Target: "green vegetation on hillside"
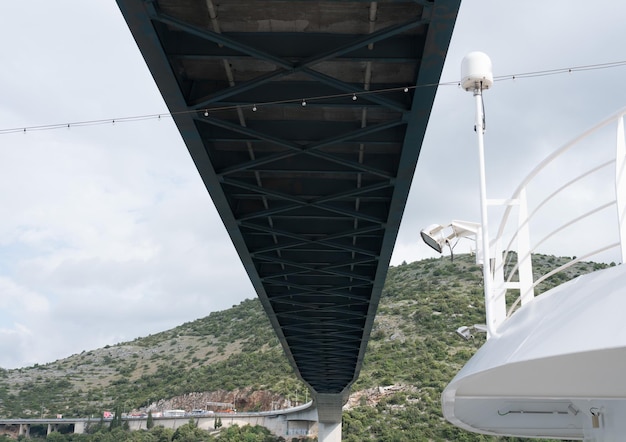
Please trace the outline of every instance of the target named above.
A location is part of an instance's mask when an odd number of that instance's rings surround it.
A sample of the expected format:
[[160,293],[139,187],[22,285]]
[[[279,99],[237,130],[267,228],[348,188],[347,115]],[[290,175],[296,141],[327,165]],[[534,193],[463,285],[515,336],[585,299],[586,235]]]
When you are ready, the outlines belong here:
[[[267,391],[287,397],[297,391],[304,392],[304,386],[292,372],[258,299],[245,301],[232,308],[148,337],[79,354],[53,363],[20,369],[0,371],[0,415],[7,417],[36,417],[61,413],[67,416],[99,416],[102,410],[121,406],[127,410],[140,408],[164,399],[196,392],[233,391],[246,392]],[[447,257],[390,267],[362,370],[344,414],[343,440],[347,442],[437,440],[464,441],[497,440],[457,429],[443,420],[441,413],[440,396],[444,387],[485,340],[480,334],[470,341],[461,340],[454,332],[459,326],[484,323],[484,307],[481,269],[470,255],[460,255],[452,261]],[[557,274],[542,284],[541,292],[575,276],[605,267],[596,263],[580,263],[561,274]],[[535,269],[541,274],[562,264],[567,259],[538,255],[533,257]],[[247,401],[248,409],[255,409],[255,403]]]
[[125,410],[136,409],[156,401],[193,392],[247,390],[266,390],[286,397],[296,391],[305,391],[305,386],[296,377],[286,359],[259,301],[255,299],[246,301],[228,310],[211,313],[208,317],[182,325],[171,330],[132,341],[79,354],[49,364],[0,372],[0,415],[7,417],[34,417],[62,414],[69,416],[99,416],[103,410],[113,409],[118,404],[124,404]]
[[[158,426],[148,430],[130,431],[126,429],[97,425],[91,428],[84,434],[77,434],[60,432],[55,432],[45,435],[45,429],[41,428],[40,434],[31,431],[31,437],[27,439],[33,442],[41,441],[52,442],[89,442],[93,441],[102,442],[285,442],[286,439],[272,435],[270,431],[260,426],[248,426],[240,427],[236,425],[229,427],[218,433],[200,429],[192,421],[179,427],[175,430]],[[14,440],[7,436],[0,436],[0,442],[8,442]],[[299,438],[292,438],[291,442],[300,442]]]

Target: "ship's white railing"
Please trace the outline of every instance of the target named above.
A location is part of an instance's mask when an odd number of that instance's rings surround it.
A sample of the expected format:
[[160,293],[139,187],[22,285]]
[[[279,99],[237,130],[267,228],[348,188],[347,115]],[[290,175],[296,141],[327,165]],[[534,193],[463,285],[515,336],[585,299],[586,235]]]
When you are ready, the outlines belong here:
[[[626,112],[624,108],[581,134],[555,151],[533,169],[507,200],[488,200],[489,206],[501,207],[503,211],[498,231],[490,243],[493,252],[492,272],[493,292],[490,298],[495,305],[485,307],[501,313],[494,319],[496,328],[509,317],[520,304],[524,305],[534,299],[537,286],[553,275],[568,268],[581,261],[596,257],[612,249],[618,250],[621,263],[626,262],[626,144],[624,136],[624,118]],[[532,256],[547,242],[563,231],[584,222],[601,213],[605,214],[599,229],[590,232],[585,240],[578,243],[593,242],[593,247],[544,275],[533,276]],[[560,224],[540,233],[540,238],[531,243],[530,227],[550,202],[550,205],[576,186],[583,186],[575,203],[570,200],[569,204],[581,208],[584,204],[582,194],[589,190],[587,197],[592,206],[572,218],[559,220]],[[564,162],[565,154],[580,146],[591,151],[593,159],[580,161],[585,166],[583,171],[576,170],[576,175],[542,199],[529,204],[531,187],[541,180],[542,174],[551,173],[550,181],[554,181],[554,175],[560,175],[557,160]],[[599,142],[589,140],[601,132],[606,133],[614,123],[617,129],[615,148],[607,149],[602,160],[601,147],[613,142],[601,137]],[[609,195],[596,193],[583,183],[591,178],[606,184],[607,178],[614,181],[614,186]],[[613,206],[617,209],[615,218],[617,227],[613,229],[607,224],[605,212]],[[519,290],[519,297],[507,307],[506,295],[508,290]],[[517,252],[517,262],[510,270],[504,271],[511,251]],[[617,230],[617,234],[612,237],[603,234],[609,230]],[[568,203],[564,203],[563,212],[569,212]],[[512,217],[513,207],[517,207],[517,217]],[[541,218],[540,227],[545,227],[545,218]],[[571,169],[570,164],[565,163],[565,169]],[[614,174],[610,173],[610,167],[614,166]]]

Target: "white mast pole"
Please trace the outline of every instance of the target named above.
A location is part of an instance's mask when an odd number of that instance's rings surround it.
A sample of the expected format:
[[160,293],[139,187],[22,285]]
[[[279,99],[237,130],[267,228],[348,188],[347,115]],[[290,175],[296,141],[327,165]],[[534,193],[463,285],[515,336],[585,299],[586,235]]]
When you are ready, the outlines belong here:
[[490,252],[490,239],[488,231],[488,214],[486,190],[486,176],[485,165],[484,142],[484,115],[482,107],[482,82],[476,83],[473,93],[475,98],[476,112],[476,121],[475,130],[477,134],[479,167],[480,189],[481,223],[482,251],[483,261],[483,278],[485,302],[487,333],[488,331],[488,337],[495,336],[495,316],[493,310],[493,281],[491,269]]
[[481,223],[482,254],[483,262],[483,277],[487,330],[488,338],[496,335],[496,330],[498,323],[498,316],[495,310],[493,295],[493,276],[491,271],[490,250],[490,240],[488,230],[488,209],[486,191],[486,179],[484,145],[484,129],[485,131],[482,92],[493,85],[493,78],[491,62],[488,56],[481,52],[471,52],[463,59],[461,68],[462,78],[462,87],[467,91],[472,91],[475,99],[476,112],[475,129],[477,136],[478,146],[480,189]]

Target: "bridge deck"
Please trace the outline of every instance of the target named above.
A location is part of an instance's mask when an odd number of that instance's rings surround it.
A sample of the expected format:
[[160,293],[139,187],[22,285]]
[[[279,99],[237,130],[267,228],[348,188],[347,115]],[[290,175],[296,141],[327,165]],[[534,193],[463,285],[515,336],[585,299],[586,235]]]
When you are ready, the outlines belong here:
[[460,0],[410,1],[337,1],[231,0],[219,3],[211,0],[117,0],[121,10],[156,81],[294,369],[317,394],[345,394],[358,375],[381,292],[459,6]]

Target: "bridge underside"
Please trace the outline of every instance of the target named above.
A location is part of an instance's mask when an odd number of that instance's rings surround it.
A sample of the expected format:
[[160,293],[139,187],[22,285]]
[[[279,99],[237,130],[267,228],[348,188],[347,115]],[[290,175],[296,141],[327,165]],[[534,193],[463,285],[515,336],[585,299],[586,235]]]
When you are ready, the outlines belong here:
[[206,0],[116,0],[168,106],[293,367],[318,395],[345,395],[358,376],[449,43],[460,0],[366,1]]

